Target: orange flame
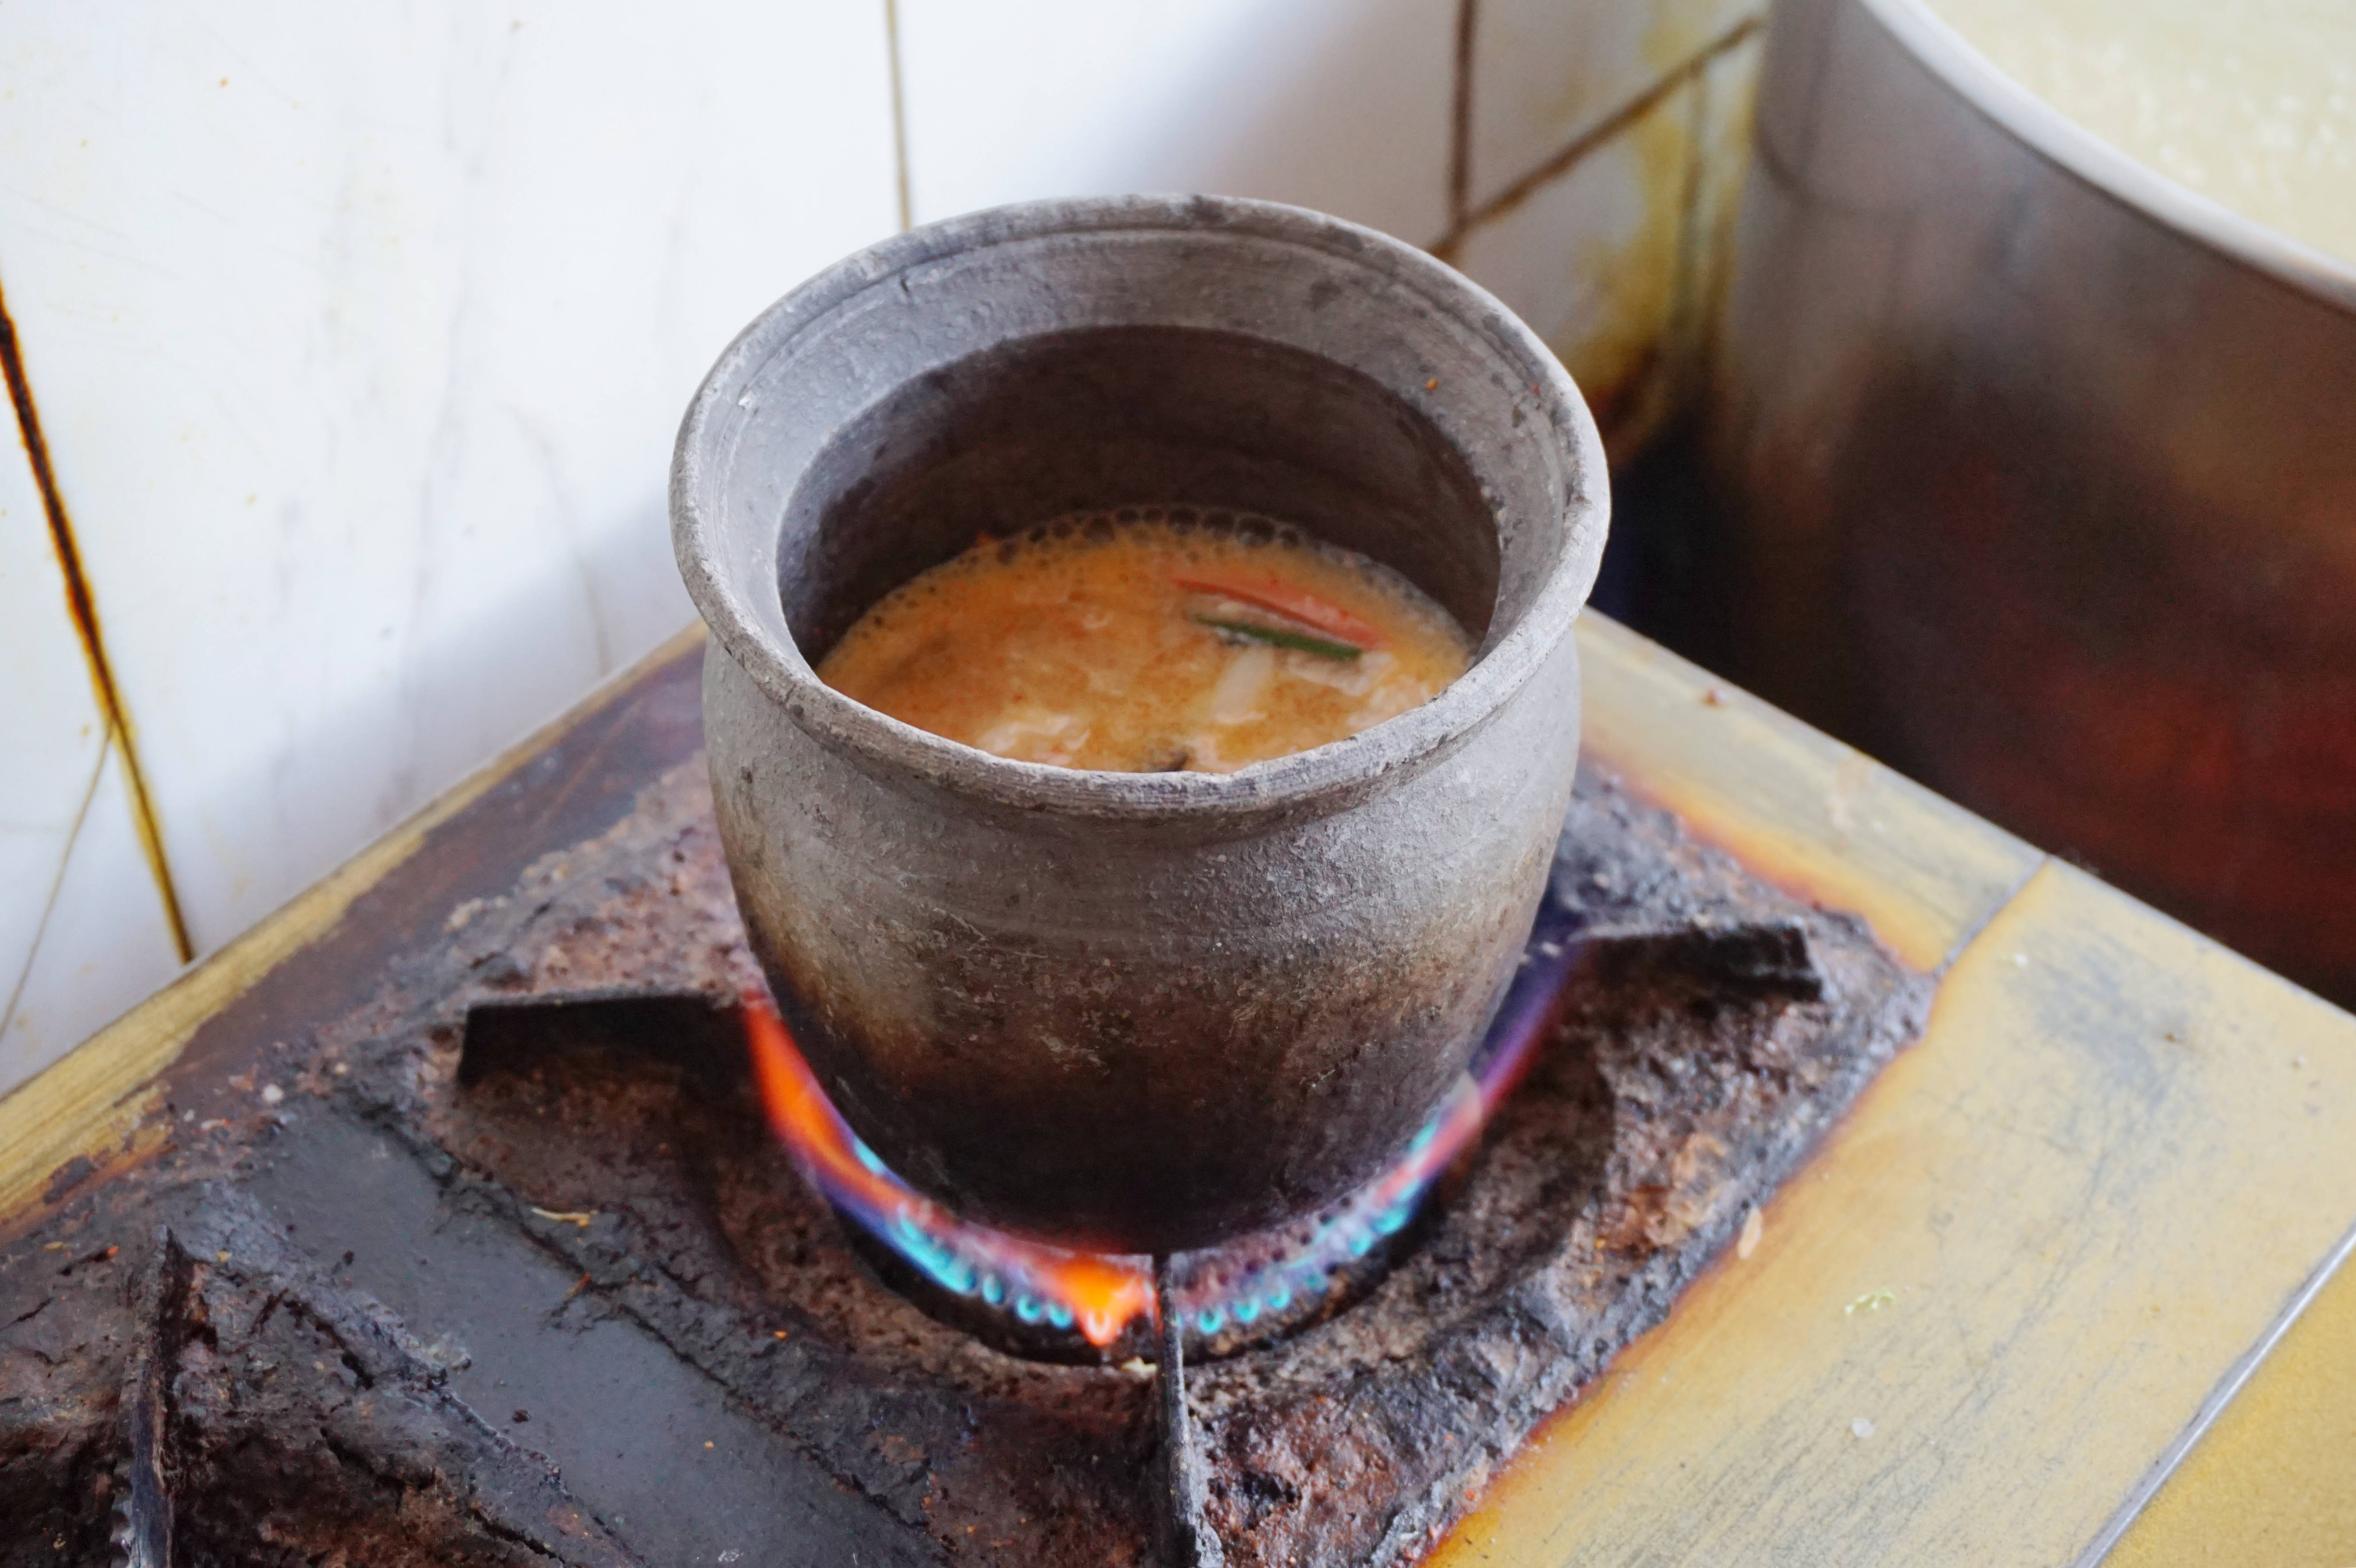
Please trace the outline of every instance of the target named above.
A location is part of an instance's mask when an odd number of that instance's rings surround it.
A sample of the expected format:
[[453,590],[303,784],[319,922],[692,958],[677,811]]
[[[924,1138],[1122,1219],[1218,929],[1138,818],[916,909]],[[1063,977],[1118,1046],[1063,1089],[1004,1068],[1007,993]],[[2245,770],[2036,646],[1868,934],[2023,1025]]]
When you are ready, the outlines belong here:
[[[743,1009],[755,1081],[768,1120],[809,1178],[882,1242],[946,1290],[1007,1309],[1023,1322],[1079,1331],[1099,1349],[1111,1345],[1137,1320],[1154,1320],[1157,1310],[1149,1259],[1072,1251],[962,1221],[910,1188],[886,1168],[837,1115],[766,994],[748,990]],[[1246,1326],[1329,1289],[1333,1275],[1410,1222],[1430,1187],[1519,1080],[1559,1021],[1567,978],[1581,946],[1579,911],[1550,898],[1543,902],[1524,955],[1491,1028],[1477,1077],[1466,1073],[1391,1168],[1346,1199],[1310,1218],[1287,1250],[1237,1275],[1215,1269],[1197,1283],[1182,1275],[1173,1287],[1171,1310],[1194,1331],[1214,1336],[1228,1322]]]
[[764,996],[747,995],[743,1008],[755,1083],[769,1123],[809,1175],[837,1202],[851,1208],[883,1232],[991,1259],[1001,1276],[1061,1311],[1098,1349],[1110,1345],[1135,1318],[1154,1315],[1151,1278],[1140,1260],[1070,1251],[984,1229],[958,1220],[884,1170],[836,1113],[775,1008]]

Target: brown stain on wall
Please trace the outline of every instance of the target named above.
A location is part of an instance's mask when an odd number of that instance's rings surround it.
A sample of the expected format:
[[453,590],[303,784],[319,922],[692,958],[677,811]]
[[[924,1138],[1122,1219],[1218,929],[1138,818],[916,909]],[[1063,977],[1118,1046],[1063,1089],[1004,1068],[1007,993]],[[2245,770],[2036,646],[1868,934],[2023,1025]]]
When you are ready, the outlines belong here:
[[1755,32],[1736,48],[1721,54],[1703,74],[1697,100],[1701,111],[1694,219],[1695,307],[1690,325],[1698,353],[1693,369],[1697,385],[1706,383],[1717,353],[1726,302],[1733,272],[1738,222],[1751,164],[1762,41]]
[[1478,30],[1478,0],[1458,0],[1455,31],[1449,157],[1448,219],[1451,235],[1460,232],[1466,223],[1470,197],[1473,63]]
[[68,611],[85,652],[99,703],[122,755],[135,825],[158,891],[179,962],[188,963],[195,955],[165,850],[163,839],[128,713],[105,649],[102,625],[50,461],[23,362],[19,340],[4,293],[0,292],[0,375],[4,373],[27,459],[34,475],[65,583]]
[[914,227],[909,143],[906,125],[905,69],[897,0],[884,0],[884,8],[893,136],[896,208],[899,229],[904,232]]
[[[1719,152],[1711,133],[1712,107],[1704,90],[1716,65],[1751,42],[1762,29],[1760,16],[1747,16],[1697,47],[1687,47],[1690,27],[1657,27],[1647,55],[1674,59],[1645,89],[1564,145],[1478,209],[1455,212],[1451,229],[1431,251],[1441,260],[1461,265],[1464,246],[1477,230],[1512,214],[1590,158],[1624,140],[1638,161],[1646,200],[1641,231],[1625,243],[1591,242],[1563,261],[1608,304],[1571,339],[1548,343],[1569,368],[1590,403],[1614,463],[1625,462],[1688,398],[1711,312],[1706,293],[1717,283],[1708,265],[1714,216],[1702,210],[1713,190],[1705,164]],[[1470,122],[1469,83],[1460,90],[1459,119]]]
[[1570,261],[1576,273],[1591,281],[1607,306],[1580,331],[1564,335],[1553,345],[1583,383],[1597,387],[1596,413],[1611,458],[1622,464],[1662,426],[1686,390],[1682,370],[1687,357],[1685,327],[1690,292],[1694,178],[1701,153],[1692,127],[1700,94],[1688,83],[1623,133],[1644,196],[1642,224],[1634,235],[1617,243],[1600,236],[1586,238]]
[[[1678,64],[1666,70],[1646,89],[1564,145],[1488,202],[1459,218],[1447,235],[1430,248],[1432,255],[1452,262],[1471,230],[1515,210],[1538,191],[1615,136],[1633,126],[1689,82],[1698,78],[1712,62],[1758,32],[1762,23],[1753,16],[1740,22]],[[1469,97],[1461,112],[1469,119]]]

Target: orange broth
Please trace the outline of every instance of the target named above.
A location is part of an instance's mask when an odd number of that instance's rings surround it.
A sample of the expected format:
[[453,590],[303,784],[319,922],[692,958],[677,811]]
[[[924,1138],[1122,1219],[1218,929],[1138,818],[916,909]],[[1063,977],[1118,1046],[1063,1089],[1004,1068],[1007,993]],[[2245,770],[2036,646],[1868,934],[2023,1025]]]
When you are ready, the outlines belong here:
[[1098,771],[1229,771],[1348,737],[1427,701],[1469,667],[1471,643],[1453,619],[1394,571],[1281,526],[1229,529],[1173,520],[1149,507],[1136,522],[1098,515],[1050,524],[1012,541],[987,540],[911,580],[873,605],[817,667],[820,678],[850,698],[916,727],[1010,759]]

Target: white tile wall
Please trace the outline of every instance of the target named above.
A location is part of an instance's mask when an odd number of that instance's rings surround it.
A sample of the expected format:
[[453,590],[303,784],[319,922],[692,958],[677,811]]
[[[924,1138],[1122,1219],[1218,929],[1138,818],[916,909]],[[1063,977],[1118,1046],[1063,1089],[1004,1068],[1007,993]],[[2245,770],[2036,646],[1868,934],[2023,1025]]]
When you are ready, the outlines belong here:
[[1685,284],[1684,223],[1697,89],[1688,81],[1628,127],[1509,208],[1473,228],[1456,252],[1457,264],[1528,323],[1565,361],[1596,414],[1615,459],[1624,457],[1662,418],[1670,333]]
[[177,965],[158,889],[137,841],[134,821],[80,638],[67,610],[64,579],[14,418],[0,421],[0,1091],[37,1071],[94,1028],[169,977]]
[[1015,199],[1131,191],[1209,193],[1263,197],[1318,208],[1422,244],[1437,240],[1449,225],[1447,193],[1457,0],[898,0],[913,209],[918,222]]
[[[277,0],[11,0],[0,28],[0,275],[193,937],[214,947],[687,618],[662,524],[668,443],[694,381],[737,327],[803,274],[894,227],[899,190],[885,0],[530,0],[323,7]],[[1681,70],[1761,0],[1473,0],[1464,212],[1451,203],[1461,0],[896,0],[905,176],[916,220],[1044,194],[1202,189],[1303,202],[1452,251],[1563,352],[1625,451],[1665,411],[1724,261],[1755,48]],[[0,1092],[169,976],[174,953],[21,453],[0,425]],[[1639,120],[1558,170],[1562,152],[1675,73],[1678,85]]]
[[1476,213],[1687,60],[1763,8],[1763,0],[1476,0],[1468,183],[1468,207]]
[[669,439],[696,379],[743,322],[799,278],[897,222],[883,0],[709,0],[324,6],[264,0],[38,0],[12,9],[0,49],[0,272],[197,944],[215,946],[690,616],[668,549],[662,499]]
[[118,749],[109,746],[46,907],[39,931],[0,1024],[0,1087],[10,1086],[54,1061],[88,1035],[171,978],[180,966],[149,862],[140,840]]

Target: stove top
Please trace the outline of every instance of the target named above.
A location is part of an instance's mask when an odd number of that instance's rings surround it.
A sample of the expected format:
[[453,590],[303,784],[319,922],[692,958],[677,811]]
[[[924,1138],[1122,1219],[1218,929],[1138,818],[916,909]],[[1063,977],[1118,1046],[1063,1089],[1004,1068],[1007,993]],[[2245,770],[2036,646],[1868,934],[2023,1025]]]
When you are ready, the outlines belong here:
[[[13,1246],[56,1266],[0,1275],[0,1312],[45,1348],[0,1376],[0,1509],[85,1552],[112,1525],[130,1562],[1151,1563],[1163,1462],[1151,1323],[1134,1316],[1102,1347],[1055,1318],[1052,1305],[940,1271],[820,1196],[772,1132],[747,1062],[745,997],[761,994],[727,889],[694,731],[691,657],[502,785],[476,822],[425,847],[394,908],[353,910],[343,952],[247,1004],[247,1057],[198,1040],[164,1084],[171,1143],[105,1181],[61,1169],[46,1219]],[[1233,1260],[1197,1259],[1184,1330],[1200,1519],[1232,1564],[1410,1562],[1478,1497],[1491,1472],[1724,1250],[1746,1248],[1757,1206],[1924,1018],[1931,983],[1888,957],[1857,923],[1781,894],[1594,769],[1581,777],[1519,994],[1500,1027],[1528,1048],[1483,1126],[1411,1202],[1391,1202],[1329,1286],[1243,1317]]]

